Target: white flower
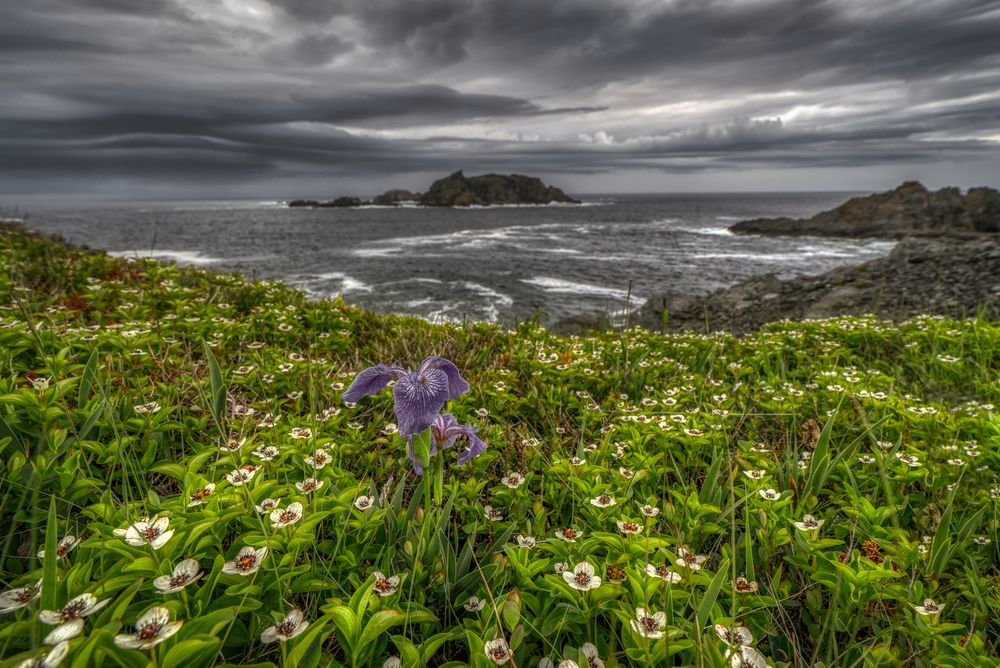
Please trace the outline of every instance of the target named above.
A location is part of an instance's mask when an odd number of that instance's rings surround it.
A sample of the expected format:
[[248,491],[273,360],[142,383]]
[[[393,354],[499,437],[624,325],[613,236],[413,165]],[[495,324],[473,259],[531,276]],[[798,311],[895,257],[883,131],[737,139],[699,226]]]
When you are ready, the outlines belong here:
[[390,656],[382,663],[382,668],[401,668],[402,665],[400,657],[396,656]]
[[324,448],[317,448],[311,456],[305,458],[305,463],[309,464],[316,470],[323,469],[332,459],[328,454]]
[[686,567],[692,570],[700,570],[703,563],[707,560],[707,556],[694,554],[684,547],[679,547],[677,550],[678,558],[675,562],[676,565]]
[[241,486],[247,483],[253,479],[257,470],[255,466],[248,464],[246,464],[234,470],[226,475],[226,479],[234,486]]
[[568,528],[555,531],[555,536],[567,542],[575,542],[577,538],[582,537],[583,532],[573,528]]
[[277,498],[266,498],[259,505],[255,505],[256,511],[261,514],[269,513],[280,506],[281,497]]
[[655,566],[652,564],[647,564],[645,568],[645,573],[650,577],[660,578],[661,579],[671,583],[680,581],[683,577],[678,573],[671,570],[665,565]]
[[291,430],[290,435],[291,439],[308,439],[312,437],[312,432],[310,428],[302,427],[296,427]]
[[731,668],[769,668],[768,664],[764,656],[757,650],[751,647],[746,646],[742,646],[737,649],[731,650],[729,655]]
[[264,461],[271,461],[278,456],[280,451],[276,446],[269,445],[259,447],[250,454]]
[[557,574],[562,574],[566,572],[569,567],[568,563],[564,562],[556,562],[553,566],[554,572]]
[[325,482],[311,477],[304,480],[304,481],[295,483],[296,488],[301,492],[306,493],[317,491],[323,487]]
[[17,668],[56,668],[63,660],[68,652],[70,643],[67,639],[56,644],[48,652],[44,657],[38,657],[25,660],[17,664]]
[[867,455],[862,455],[857,458],[857,462],[864,464],[870,464],[876,461],[874,457]]
[[485,605],[485,600],[481,600],[476,596],[471,596],[466,602],[463,607],[469,612],[477,612],[483,609]]
[[604,668],[604,662],[599,656],[598,651],[595,645],[586,641],[580,649],[587,658],[590,668]]
[[781,498],[781,494],[773,489],[769,489],[763,490],[759,490],[759,495],[764,499],[768,501],[775,501]]
[[[60,560],[82,542],[83,538],[81,537],[77,537],[71,534],[66,534],[59,542],[56,549],[56,561]],[[38,551],[37,556],[40,558],[44,558],[45,554],[45,549]]]
[[921,605],[914,606],[914,610],[919,614],[924,616],[928,616],[935,620],[944,608],[946,604],[937,604],[933,599],[925,598]]
[[50,625],[60,625],[45,637],[45,644],[54,645],[77,636],[81,633],[84,625],[84,618],[98,611],[111,602],[112,598],[98,601],[94,595],[89,593],[84,593],[72,599],[59,610],[41,610],[38,615],[39,620],[43,623]]
[[800,522],[794,522],[794,526],[799,530],[805,532],[813,532],[818,531],[821,526],[825,523],[825,520],[816,518],[810,514],[806,514]]
[[198,506],[203,504],[205,499],[213,493],[216,487],[215,483],[208,483],[208,484],[192,493],[190,496],[190,500],[187,506],[190,507]]
[[355,499],[354,506],[360,511],[365,511],[374,505],[374,498],[370,497],[366,495],[361,495]]
[[531,549],[536,546],[536,538],[519,534],[516,537],[516,541],[519,546],[523,548]]
[[617,503],[614,498],[607,494],[603,494],[601,495],[590,499],[590,503],[596,507],[605,508],[613,506]]
[[484,643],[484,651],[486,656],[495,663],[499,665],[505,664],[512,658],[512,654],[505,639],[500,636]]
[[647,504],[646,504],[641,507],[642,514],[648,517],[654,517],[658,515],[660,511],[657,507]]
[[734,582],[734,588],[737,593],[754,593],[758,591],[759,585],[757,581],[748,581],[745,576],[738,576]]
[[[573,660],[569,659],[564,659],[558,664],[558,668],[580,668],[577,662]],[[539,663],[539,668],[543,668],[542,662]],[[547,666],[549,668],[551,668],[551,660]],[[541,661],[545,661],[548,659],[544,659]]]
[[138,414],[151,414],[159,412],[161,409],[160,403],[153,401],[143,404],[133,406],[133,410]]
[[237,554],[234,560],[225,563],[221,572],[228,574],[234,574],[244,576],[250,576],[258,570],[268,553],[268,547],[263,547],[255,550],[252,546],[244,546]]
[[279,529],[296,523],[302,519],[303,515],[303,505],[299,502],[292,502],[286,509],[277,508],[271,511],[270,518],[274,529]]
[[199,579],[202,575],[202,571],[199,563],[196,559],[185,559],[176,565],[171,575],[164,575],[156,577],[153,581],[153,585],[162,594],[174,593],[180,591],[189,584]]
[[595,568],[586,561],[578,563],[575,567],[573,572],[564,572],[563,577],[570,586],[581,591],[585,591],[599,587],[601,584],[601,578],[595,575]]
[[11,612],[25,607],[40,596],[41,580],[32,585],[6,590],[0,593],[0,614]]
[[753,638],[751,632],[744,626],[738,626],[728,627],[717,623],[714,628],[720,639],[730,647],[750,646],[753,642]]
[[525,479],[520,473],[513,471],[509,471],[506,476],[501,479],[501,483],[511,489],[516,489],[524,483]]
[[616,523],[619,530],[623,535],[636,534],[642,532],[643,529],[643,525],[630,521],[617,521]]
[[34,390],[42,392],[48,389],[49,385],[49,379],[42,377],[31,378],[30,381]]
[[498,510],[487,504],[484,508],[484,513],[487,520],[494,522],[498,521],[502,521],[504,518],[503,514]]
[[225,443],[220,443],[219,448],[224,452],[237,452],[246,444],[247,438],[245,437],[241,439],[233,438],[228,438]]
[[911,467],[915,468],[920,466],[921,464],[917,457],[898,452],[894,454],[902,463],[906,464]]
[[140,616],[135,625],[136,634],[115,636],[114,641],[117,646],[126,649],[149,649],[166,640],[178,632],[182,624],[182,621],[169,622],[170,616],[169,609],[162,607],[153,607]]
[[666,625],[666,616],[665,612],[657,612],[651,615],[643,608],[636,608],[636,619],[629,622],[634,631],[644,637],[654,639],[661,638],[664,634],[663,630]]
[[279,641],[284,642],[299,635],[308,627],[310,622],[305,619],[302,611],[296,608],[288,612],[280,622],[264,630],[261,635],[261,642],[266,644]]
[[380,572],[375,572],[374,576],[373,591],[381,597],[389,596],[396,592],[400,583],[400,576],[394,576],[387,577]]
[[754,480],[760,480],[764,478],[767,474],[767,470],[744,470],[743,474],[747,477]]
[[151,518],[143,518],[129,526],[125,531],[124,538],[129,545],[136,546],[149,545],[153,550],[157,550],[167,543],[174,534],[174,530],[168,530],[169,519],[165,517],[155,517]]

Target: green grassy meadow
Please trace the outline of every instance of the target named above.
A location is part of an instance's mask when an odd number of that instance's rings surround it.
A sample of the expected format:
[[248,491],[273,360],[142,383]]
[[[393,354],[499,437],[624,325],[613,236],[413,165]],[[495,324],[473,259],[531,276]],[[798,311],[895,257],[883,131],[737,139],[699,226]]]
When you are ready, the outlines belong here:
[[[0,666],[40,665],[193,668],[204,666],[730,666],[823,667],[1000,665],[1000,414],[1000,323],[926,317],[895,325],[867,317],[771,325],[755,335],[657,334],[635,329],[585,338],[556,336],[530,320],[512,330],[477,322],[442,325],[363,311],[337,300],[313,301],[285,285],[148,261],[124,261],[5,225],[0,237]],[[359,371],[382,361],[410,368],[432,353],[453,360],[472,388],[446,407],[462,423],[475,424],[489,449],[462,467],[455,462],[461,446],[444,451],[441,489],[416,476],[395,426],[391,391],[346,404],[341,396]]]

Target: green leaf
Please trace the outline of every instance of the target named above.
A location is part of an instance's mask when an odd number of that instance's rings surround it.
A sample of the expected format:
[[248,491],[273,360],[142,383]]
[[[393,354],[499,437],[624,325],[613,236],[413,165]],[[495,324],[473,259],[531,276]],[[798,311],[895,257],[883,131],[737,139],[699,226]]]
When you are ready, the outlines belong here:
[[[303,634],[291,641],[293,645],[283,668],[304,668],[317,665],[322,657],[322,645],[324,641],[334,630],[328,623],[333,615],[324,615],[311,624]],[[333,617],[335,623],[337,618]]]
[[728,576],[729,560],[723,560],[716,574],[707,589],[698,608],[696,617],[698,633],[704,628],[708,621],[713,607],[723,584]]
[[57,600],[56,553],[58,542],[58,528],[56,510],[56,499],[54,495],[50,499],[50,505],[45,535],[45,552],[43,560],[43,572],[40,605],[41,609],[50,610],[58,609]]
[[[91,354],[85,367],[81,377],[78,389],[78,406],[83,407],[87,405],[89,398],[91,389],[97,379],[96,369],[97,370],[98,351],[95,349]],[[80,438],[83,438],[82,433]]]
[[351,609],[345,606],[336,606],[330,610],[329,614],[335,625],[339,634],[339,639],[341,644],[349,654],[352,654],[360,634],[360,623],[357,617]]
[[506,597],[501,608],[501,613],[505,624],[508,629],[512,629],[517,626],[520,619],[522,599],[520,592],[515,588]]
[[431,613],[423,611],[412,611],[407,614],[399,610],[381,610],[372,615],[365,627],[360,638],[359,647],[363,648],[374,642],[378,637],[394,626],[407,622],[411,624],[427,623],[437,621],[436,617]]
[[221,639],[203,635],[178,642],[167,653],[160,664],[160,668],[199,668],[210,665],[216,654],[221,644]]
[[211,397],[210,398],[210,409],[213,417],[219,429],[223,430],[223,418],[225,414],[227,393],[227,389],[224,383],[220,367],[210,347],[207,342],[203,342],[203,347],[209,368]]

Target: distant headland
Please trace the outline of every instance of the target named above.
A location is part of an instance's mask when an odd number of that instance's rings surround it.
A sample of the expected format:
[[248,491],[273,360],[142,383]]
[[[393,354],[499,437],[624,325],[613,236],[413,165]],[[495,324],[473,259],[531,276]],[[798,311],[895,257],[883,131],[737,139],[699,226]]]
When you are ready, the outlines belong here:
[[288,202],[288,207],[323,208],[340,208],[370,205],[383,206],[398,206],[415,205],[433,207],[456,207],[563,203],[576,204],[581,202],[565,194],[560,188],[545,185],[540,178],[517,174],[504,175],[490,174],[467,177],[460,170],[446,177],[434,181],[424,194],[398,189],[389,190],[371,200],[365,200],[355,197],[340,197],[327,201],[299,199]]

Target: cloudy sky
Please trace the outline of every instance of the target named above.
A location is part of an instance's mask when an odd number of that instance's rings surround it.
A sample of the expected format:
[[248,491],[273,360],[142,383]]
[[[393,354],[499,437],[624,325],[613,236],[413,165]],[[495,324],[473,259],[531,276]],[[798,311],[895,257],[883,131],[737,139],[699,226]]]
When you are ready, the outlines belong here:
[[456,170],[533,173],[575,192],[747,190],[875,190],[915,177],[930,185],[1000,185],[1000,2],[971,0],[30,0],[0,4],[0,195],[23,197],[45,194],[97,197],[269,197],[373,194],[393,185],[420,189],[438,175]]

